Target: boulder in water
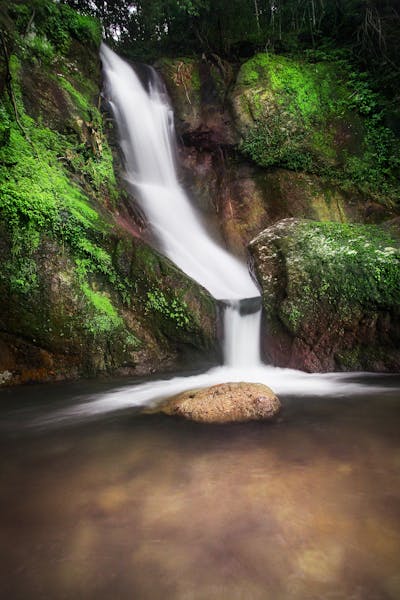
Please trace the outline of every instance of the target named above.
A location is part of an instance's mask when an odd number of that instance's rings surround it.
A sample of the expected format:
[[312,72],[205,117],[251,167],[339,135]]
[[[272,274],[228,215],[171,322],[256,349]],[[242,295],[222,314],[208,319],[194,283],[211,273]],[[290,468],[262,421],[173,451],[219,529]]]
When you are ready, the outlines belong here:
[[400,236],[395,222],[380,226],[374,225],[310,221],[302,219],[284,219],[261,232],[249,245],[255,273],[261,286],[264,315],[261,341],[265,362],[275,366],[292,368],[312,372],[351,371],[400,372]]
[[269,387],[259,383],[225,383],[198,390],[186,391],[170,399],[161,407],[161,411],[167,414],[180,416],[193,421],[208,423],[223,423],[256,420],[270,420],[278,413],[281,407],[280,401]]

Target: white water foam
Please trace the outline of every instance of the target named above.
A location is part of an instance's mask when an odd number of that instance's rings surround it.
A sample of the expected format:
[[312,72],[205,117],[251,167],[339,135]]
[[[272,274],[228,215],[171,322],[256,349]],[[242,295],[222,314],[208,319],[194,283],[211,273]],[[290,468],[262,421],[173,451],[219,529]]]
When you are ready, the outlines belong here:
[[[41,427],[55,426],[93,418],[118,411],[138,407],[154,407],[163,400],[187,390],[200,388],[227,382],[239,382],[246,381],[263,383],[271,387],[277,395],[294,395],[298,397],[344,397],[358,395],[364,397],[378,393],[388,393],[392,389],[383,385],[380,377],[376,384],[371,383],[371,374],[363,373],[344,373],[310,374],[299,371],[262,365],[254,367],[233,368],[225,366],[212,368],[208,372],[198,375],[177,377],[117,388],[105,393],[78,399],[73,407],[53,411],[37,420],[33,425]],[[351,381],[356,376],[359,382]]]

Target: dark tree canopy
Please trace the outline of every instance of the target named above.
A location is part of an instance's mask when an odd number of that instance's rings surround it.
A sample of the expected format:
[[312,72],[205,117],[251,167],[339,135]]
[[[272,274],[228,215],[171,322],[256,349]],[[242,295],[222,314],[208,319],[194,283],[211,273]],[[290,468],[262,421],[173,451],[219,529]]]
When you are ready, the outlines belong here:
[[180,44],[181,52],[213,50],[225,55],[249,47],[266,47],[288,50],[298,46],[313,47],[330,38],[352,46],[359,52],[378,59],[384,57],[392,61],[399,58],[396,44],[400,20],[400,0],[86,0],[62,0],[80,11],[97,16],[102,22],[106,37],[118,39],[120,44],[136,46],[138,51],[152,53],[157,48],[175,51]]
[[234,60],[248,57],[258,51],[270,51],[296,54],[304,52],[315,52],[316,58],[336,58],[344,53],[363,70],[369,71],[376,80],[376,87],[398,96],[397,83],[400,72],[400,0],[60,0],[81,12],[98,17],[102,23],[105,39],[126,55],[135,60],[151,61],[162,55],[215,54]]

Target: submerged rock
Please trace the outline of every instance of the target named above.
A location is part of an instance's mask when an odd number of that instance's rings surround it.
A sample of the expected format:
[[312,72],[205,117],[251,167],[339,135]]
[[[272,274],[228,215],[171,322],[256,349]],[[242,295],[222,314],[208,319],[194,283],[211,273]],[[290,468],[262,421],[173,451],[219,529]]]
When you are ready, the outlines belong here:
[[261,383],[227,383],[215,385],[204,389],[187,391],[169,400],[161,407],[161,411],[167,414],[180,416],[193,421],[208,423],[222,423],[272,419],[279,411],[281,407],[280,402],[271,389]]

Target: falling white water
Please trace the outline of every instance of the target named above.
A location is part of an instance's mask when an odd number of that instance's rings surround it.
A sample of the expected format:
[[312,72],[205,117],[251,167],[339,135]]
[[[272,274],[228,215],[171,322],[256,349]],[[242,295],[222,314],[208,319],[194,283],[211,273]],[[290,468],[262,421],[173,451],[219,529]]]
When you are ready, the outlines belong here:
[[126,164],[126,178],[134,187],[139,202],[153,231],[161,242],[164,253],[187,274],[201,284],[217,299],[238,299],[258,296],[259,292],[245,265],[227,252],[210,238],[178,181],[174,160],[175,148],[175,137],[173,115],[164,86],[153,69],[148,93],[133,69],[104,44],[100,47],[109,98],[117,121]]
[[241,302],[232,302],[226,306],[224,313],[224,364],[229,367],[256,367],[262,365],[261,361],[259,343],[261,319],[261,303],[260,299],[256,298],[258,301],[252,312],[241,314]]

